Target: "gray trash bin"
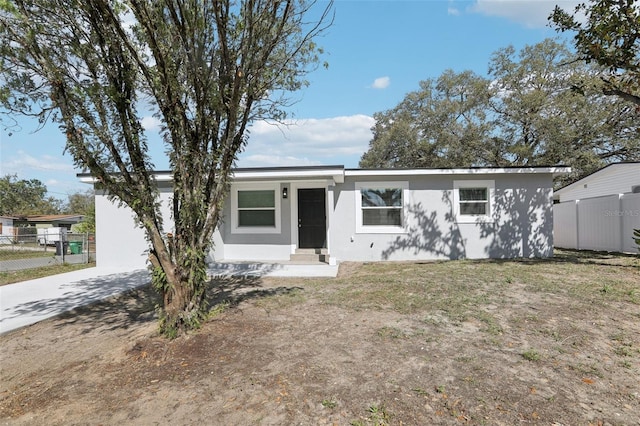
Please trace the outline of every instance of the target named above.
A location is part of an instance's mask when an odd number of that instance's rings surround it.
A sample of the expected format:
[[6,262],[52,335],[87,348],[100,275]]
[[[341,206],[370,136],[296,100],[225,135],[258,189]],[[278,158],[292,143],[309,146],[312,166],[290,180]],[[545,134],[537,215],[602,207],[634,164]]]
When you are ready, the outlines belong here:
[[66,256],[68,247],[68,242],[56,241],[55,244],[56,249],[56,253],[54,253],[58,256],[65,254]]

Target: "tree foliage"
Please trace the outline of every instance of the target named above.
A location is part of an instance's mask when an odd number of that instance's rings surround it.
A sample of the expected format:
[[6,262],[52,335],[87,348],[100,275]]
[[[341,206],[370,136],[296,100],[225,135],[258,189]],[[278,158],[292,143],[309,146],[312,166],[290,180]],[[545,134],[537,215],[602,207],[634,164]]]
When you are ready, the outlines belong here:
[[[67,137],[67,148],[79,168],[88,169],[98,181],[101,190],[133,209],[149,240],[154,284],[164,297],[161,328],[168,336],[198,325],[205,314],[206,255],[211,246],[211,237],[220,216],[232,166],[247,141],[247,126],[258,118],[282,119],[287,93],[305,86],[304,75],[318,63],[320,50],[313,40],[329,25],[331,3],[325,3],[313,23],[306,19],[315,2],[288,0],[205,1],[195,0],[89,0],[81,2],[66,0],[16,0],[5,3],[0,19],[0,71],[7,86],[3,98],[8,112],[31,113],[57,121]],[[163,127],[163,137],[173,175],[172,228],[165,230],[158,200],[158,192],[139,111],[142,101],[152,104]]]
[[95,194],[93,189],[90,189],[83,192],[76,192],[69,194],[66,202],[63,208],[63,213],[67,214],[82,215],[84,220],[74,228],[77,232],[88,233],[95,233]]
[[0,178],[0,215],[7,216],[23,216],[41,214],[56,214],[60,213],[61,205],[60,201],[53,197],[47,196],[47,186],[37,179],[26,180],[17,178],[17,175],[6,175]]
[[[469,71],[458,73],[448,70],[438,78],[421,82],[419,91],[409,93],[397,107],[374,115],[376,122],[370,147],[359,162],[362,167],[438,167],[571,165],[575,173],[564,179],[574,179],[589,173],[609,162],[640,159],[640,139],[636,110],[621,99],[604,96],[597,86],[602,84],[597,76],[600,69],[577,60],[564,45],[550,39],[517,52],[512,46],[494,52],[490,60],[488,77],[481,77]],[[586,81],[590,82],[585,89],[576,90]]]
[[610,95],[616,95],[628,101],[640,106],[640,4],[634,0],[595,0],[590,3],[581,3],[576,7],[573,15],[556,6],[549,19],[559,32],[570,31],[575,32],[574,43],[581,59],[599,64],[605,68],[607,72],[601,76],[603,93]]

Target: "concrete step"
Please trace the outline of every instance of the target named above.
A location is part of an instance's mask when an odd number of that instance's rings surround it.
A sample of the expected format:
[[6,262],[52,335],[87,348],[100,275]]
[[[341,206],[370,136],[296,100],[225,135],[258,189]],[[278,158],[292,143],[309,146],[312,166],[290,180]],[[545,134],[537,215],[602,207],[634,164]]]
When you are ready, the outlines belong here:
[[329,256],[327,253],[327,249],[296,249],[295,253],[290,255],[290,261],[302,263],[302,262],[315,263],[329,263]]

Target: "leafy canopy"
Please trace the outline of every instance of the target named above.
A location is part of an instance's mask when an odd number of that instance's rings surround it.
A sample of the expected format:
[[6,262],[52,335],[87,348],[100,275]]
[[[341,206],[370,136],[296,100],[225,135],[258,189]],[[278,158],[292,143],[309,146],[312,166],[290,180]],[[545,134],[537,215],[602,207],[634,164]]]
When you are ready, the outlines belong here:
[[596,0],[589,3],[581,3],[576,7],[573,15],[556,6],[549,19],[559,32],[575,32],[574,43],[580,58],[588,62],[594,62],[606,68],[607,73],[601,77],[604,84],[603,92],[608,95],[615,95],[640,106],[640,4],[634,0]]
[[[286,95],[306,85],[305,75],[317,66],[322,51],[313,40],[330,25],[332,2],[328,2],[316,13],[313,1],[297,0],[215,0],[16,0],[0,2],[0,77],[4,83],[0,100],[8,114],[29,114],[58,123],[67,138],[66,148],[79,168],[89,171],[97,180],[97,190],[130,207],[149,239],[154,285],[162,295],[161,330],[169,336],[198,325],[205,316],[206,258],[219,220],[234,161],[247,142],[249,124],[258,119],[282,120],[289,101]],[[148,143],[141,121],[146,108],[151,108],[162,125],[162,136],[172,172],[172,197],[168,207],[172,222],[166,225],[159,200],[159,183],[155,181]]]
[[489,65],[489,76],[485,78],[470,71],[458,73],[448,69],[440,77],[420,82],[420,90],[408,94],[395,108],[374,114],[376,122],[369,149],[361,158],[360,167],[437,167],[571,165],[574,173],[564,179],[571,180],[589,173],[610,162],[640,159],[640,136],[635,108],[619,98],[605,96],[600,89],[599,67],[578,61],[564,44],[549,39],[518,51],[511,47],[500,49],[492,55]]

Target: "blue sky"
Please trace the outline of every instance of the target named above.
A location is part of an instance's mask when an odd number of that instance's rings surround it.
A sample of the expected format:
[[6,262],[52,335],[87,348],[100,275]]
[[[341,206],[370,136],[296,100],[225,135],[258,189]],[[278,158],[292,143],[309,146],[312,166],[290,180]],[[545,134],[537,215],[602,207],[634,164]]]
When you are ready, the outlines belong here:
[[[294,117],[287,127],[257,122],[252,128],[247,149],[240,155],[238,167],[309,165],[341,165],[356,167],[372,136],[370,129],[374,125],[373,114],[395,107],[408,92],[416,90],[421,79],[436,78],[449,68],[459,73],[468,69],[485,76],[491,54],[512,44],[517,50],[550,37],[569,37],[558,34],[547,25],[547,17],[556,4],[572,12],[578,0],[417,0],[411,1],[335,0],[335,23],[318,42],[327,51],[324,58],[329,64],[328,70],[321,67],[308,76],[311,86],[291,95],[297,102],[288,110]],[[65,138],[55,125],[49,125],[36,133],[37,122],[15,117],[20,122],[21,130],[0,128],[0,175],[17,174],[19,179],[39,179],[47,185],[50,195],[64,199],[68,193],[87,190],[87,186],[78,182],[71,157],[64,153]],[[168,169],[154,118],[146,117],[143,122],[149,136],[151,153],[157,169]]]

